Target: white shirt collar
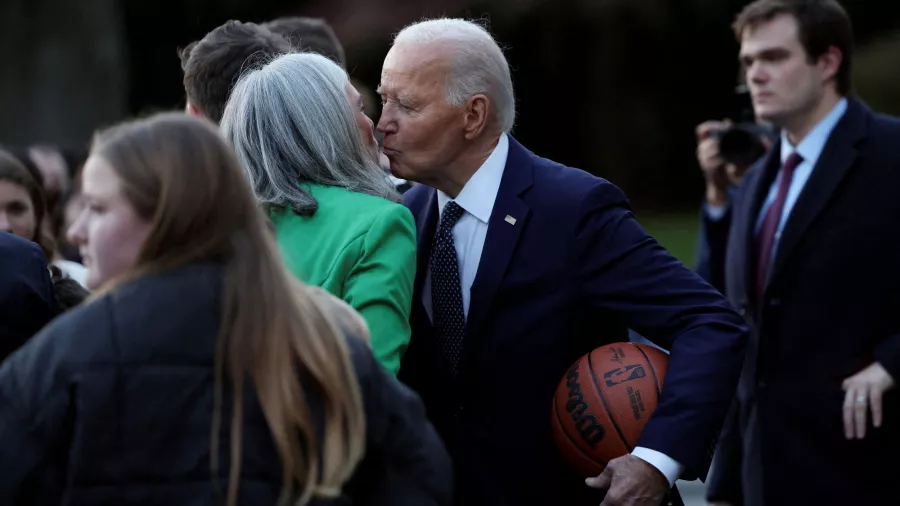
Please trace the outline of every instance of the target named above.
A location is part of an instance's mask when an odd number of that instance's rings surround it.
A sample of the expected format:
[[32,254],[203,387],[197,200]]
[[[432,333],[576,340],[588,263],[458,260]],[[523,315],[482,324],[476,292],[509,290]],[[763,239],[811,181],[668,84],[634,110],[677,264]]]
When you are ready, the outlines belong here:
[[789,142],[786,131],[782,129],[781,138],[781,160],[783,165],[788,157],[795,151],[799,153],[805,162],[809,162],[814,167],[826,144],[831,133],[847,109],[848,103],[847,98],[841,98],[833,108],[810,132],[796,147]]
[[467,212],[485,224],[489,221],[499,189],[508,156],[509,144],[507,135],[503,133],[500,137],[497,145],[491,154],[477,171],[471,177],[460,192],[456,199],[452,199],[441,191],[437,191],[439,211],[441,213],[448,202],[453,200]]

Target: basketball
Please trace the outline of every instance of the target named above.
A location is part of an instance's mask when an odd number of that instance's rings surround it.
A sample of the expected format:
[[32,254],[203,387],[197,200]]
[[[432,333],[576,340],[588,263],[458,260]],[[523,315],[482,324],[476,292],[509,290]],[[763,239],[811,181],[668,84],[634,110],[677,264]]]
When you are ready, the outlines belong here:
[[668,355],[652,346],[636,343],[622,342],[603,346],[582,357],[571,366],[561,381],[554,396],[551,416],[552,430],[555,441],[563,457],[576,472],[586,477],[599,475],[610,460],[628,454],[633,450],[648,419],[656,408],[668,363]]

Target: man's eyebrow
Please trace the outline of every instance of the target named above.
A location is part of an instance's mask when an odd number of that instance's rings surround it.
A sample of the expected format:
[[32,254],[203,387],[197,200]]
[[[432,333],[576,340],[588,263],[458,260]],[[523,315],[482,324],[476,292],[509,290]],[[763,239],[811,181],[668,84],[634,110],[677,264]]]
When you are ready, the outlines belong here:
[[791,52],[786,48],[780,47],[771,47],[758,50],[754,52],[739,53],[739,61],[743,62],[743,61],[755,59],[769,59],[783,57]]

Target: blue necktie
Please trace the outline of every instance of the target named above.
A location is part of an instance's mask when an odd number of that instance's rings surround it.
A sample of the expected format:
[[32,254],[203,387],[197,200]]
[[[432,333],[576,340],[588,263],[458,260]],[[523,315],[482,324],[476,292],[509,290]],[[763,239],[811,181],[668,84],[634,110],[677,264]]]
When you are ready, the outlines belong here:
[[438,333],[442,353],[449,366],[452,377],[457,376],[460,357],[465,329],[465,318],[459,272],[458,261],[453,239],[452,229],[465,211],[455,202],[451,201],[446,204],[441,215],[439,226],[433,242],[430,261],[433,323]]

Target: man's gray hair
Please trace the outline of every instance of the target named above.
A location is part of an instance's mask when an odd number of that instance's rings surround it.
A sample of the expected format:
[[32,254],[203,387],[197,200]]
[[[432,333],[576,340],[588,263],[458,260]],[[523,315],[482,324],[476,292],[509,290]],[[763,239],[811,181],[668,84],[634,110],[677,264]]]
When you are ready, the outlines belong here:
[[451,68],[447,86],[448,101],[451,105],[460,106],[475,94],[485,94],[495,109],[496,118],[502,131],[507,133],[512,129],[515,118],[515,97],[508,63],[500,47],[487,30],[478,24],[464,19],[441,18],[415,23],[406,27],[395,37],[394,44],[417,44],[438,43],[451,51]]
[[304,183],[337,186],[399,202],[400,196],[365,144],[356,122],[355,114],[344,90],[349,77],[336,63],[321,55],[309,53],[295,53],[279,56],[263,67],[245,73],[234,88],[226,106],[220,126],[223,133],[233,146],[246,175],[259,201],[266,207],[290,209],[299,214],[310,215],[315,213],[318,203],[304,187]]

